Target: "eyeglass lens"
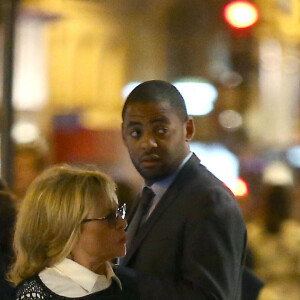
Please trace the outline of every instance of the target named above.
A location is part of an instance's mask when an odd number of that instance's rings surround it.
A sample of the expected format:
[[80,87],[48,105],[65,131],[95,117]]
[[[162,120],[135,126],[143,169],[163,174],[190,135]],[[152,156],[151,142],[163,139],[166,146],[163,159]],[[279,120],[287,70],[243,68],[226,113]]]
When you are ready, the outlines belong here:
[[124,219],[126,214],[126,204],[125,204],[120,207],[114,212],[113,212],[108,215],[107,215],[106,219],[109,227],[114,228],[112,227],[116,227],[118,219],[119,214],[121,218]]

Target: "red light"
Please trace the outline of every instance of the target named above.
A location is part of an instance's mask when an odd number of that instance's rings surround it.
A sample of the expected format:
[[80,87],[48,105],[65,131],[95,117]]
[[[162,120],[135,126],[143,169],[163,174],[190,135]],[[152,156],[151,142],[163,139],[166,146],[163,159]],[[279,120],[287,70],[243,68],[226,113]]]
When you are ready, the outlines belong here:
[[248,188],[247,184],[243,179],[239,178],[237,178],[235,186],[231,188],[231,189],[233,193],[236,197],[242,197],[247,195],[248,193]]
[[258,21],[259,17],[259,13],[257,7],[252,3],[248,1],[233,1],[231,2],[225,6],[224,11],[224,16],[226,21],[233,27],[241,29],[246,28],[247,28],[253,25]]

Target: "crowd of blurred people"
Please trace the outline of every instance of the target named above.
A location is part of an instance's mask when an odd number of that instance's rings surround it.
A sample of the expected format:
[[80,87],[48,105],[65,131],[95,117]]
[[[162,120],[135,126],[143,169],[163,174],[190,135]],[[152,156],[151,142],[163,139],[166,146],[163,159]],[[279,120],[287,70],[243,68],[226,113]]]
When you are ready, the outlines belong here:
[[248,238],[248,243],[253,261],[253,266],[256,273],[266,283],[260,295],[259,300],[299,300],[300,294],[300,224],[296,219],[292,217],[292,211],[296,201],[294,191],[292,186],[284,185],[268,185],[262,199],[263,209],[261,217],[252,218],[247,222]]

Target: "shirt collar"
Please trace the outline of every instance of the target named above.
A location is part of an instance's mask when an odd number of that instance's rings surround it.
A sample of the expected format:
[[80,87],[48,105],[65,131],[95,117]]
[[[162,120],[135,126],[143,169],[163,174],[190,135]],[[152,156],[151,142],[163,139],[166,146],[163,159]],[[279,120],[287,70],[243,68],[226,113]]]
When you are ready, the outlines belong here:
[[109,262],[106,262],[106,270],[107,276],[97,274],[94,272],[68,258],[66,258],[59,263],[54,265],[53,268],[54,269],[65,276],[69,277],[72,280],[89,292],[91,292],[96,284],[98,287],[103,285],[103,289],[107,288],[111,283],[112,279],[116,280],[121,290],[123,288],[119,279],[115,274]]
[[189,152],[189,153],[184,159],[175,172],[169,176],[163,179],[153,183],[151,186],[151,188],[157,197],[160,199],[172,183],[179,172],[184,166],[191,157],[193,153],[191,152]]

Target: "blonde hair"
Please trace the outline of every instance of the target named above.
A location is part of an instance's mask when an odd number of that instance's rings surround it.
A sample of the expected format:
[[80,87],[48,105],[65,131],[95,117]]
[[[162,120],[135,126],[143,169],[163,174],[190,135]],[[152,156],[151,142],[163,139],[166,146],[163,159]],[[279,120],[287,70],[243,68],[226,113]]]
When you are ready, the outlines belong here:
[[[21,205],[17,218],[14,240],[14,248],[16,259],[8,275],[9,280],[16,284],[50,266],[60,261],[69,255],[80,235],[81,231],[81,223],[96,206],[96,199],[100,198],[102,202],[103,208],[115,208],[118,202],[115,192],[115,184],[111,178],[104,174],[98,171],[73,167],[66,165],[52,167],[48,169],[35,179],[30,186]],[[96,198],[97,195],[101,196]]]

